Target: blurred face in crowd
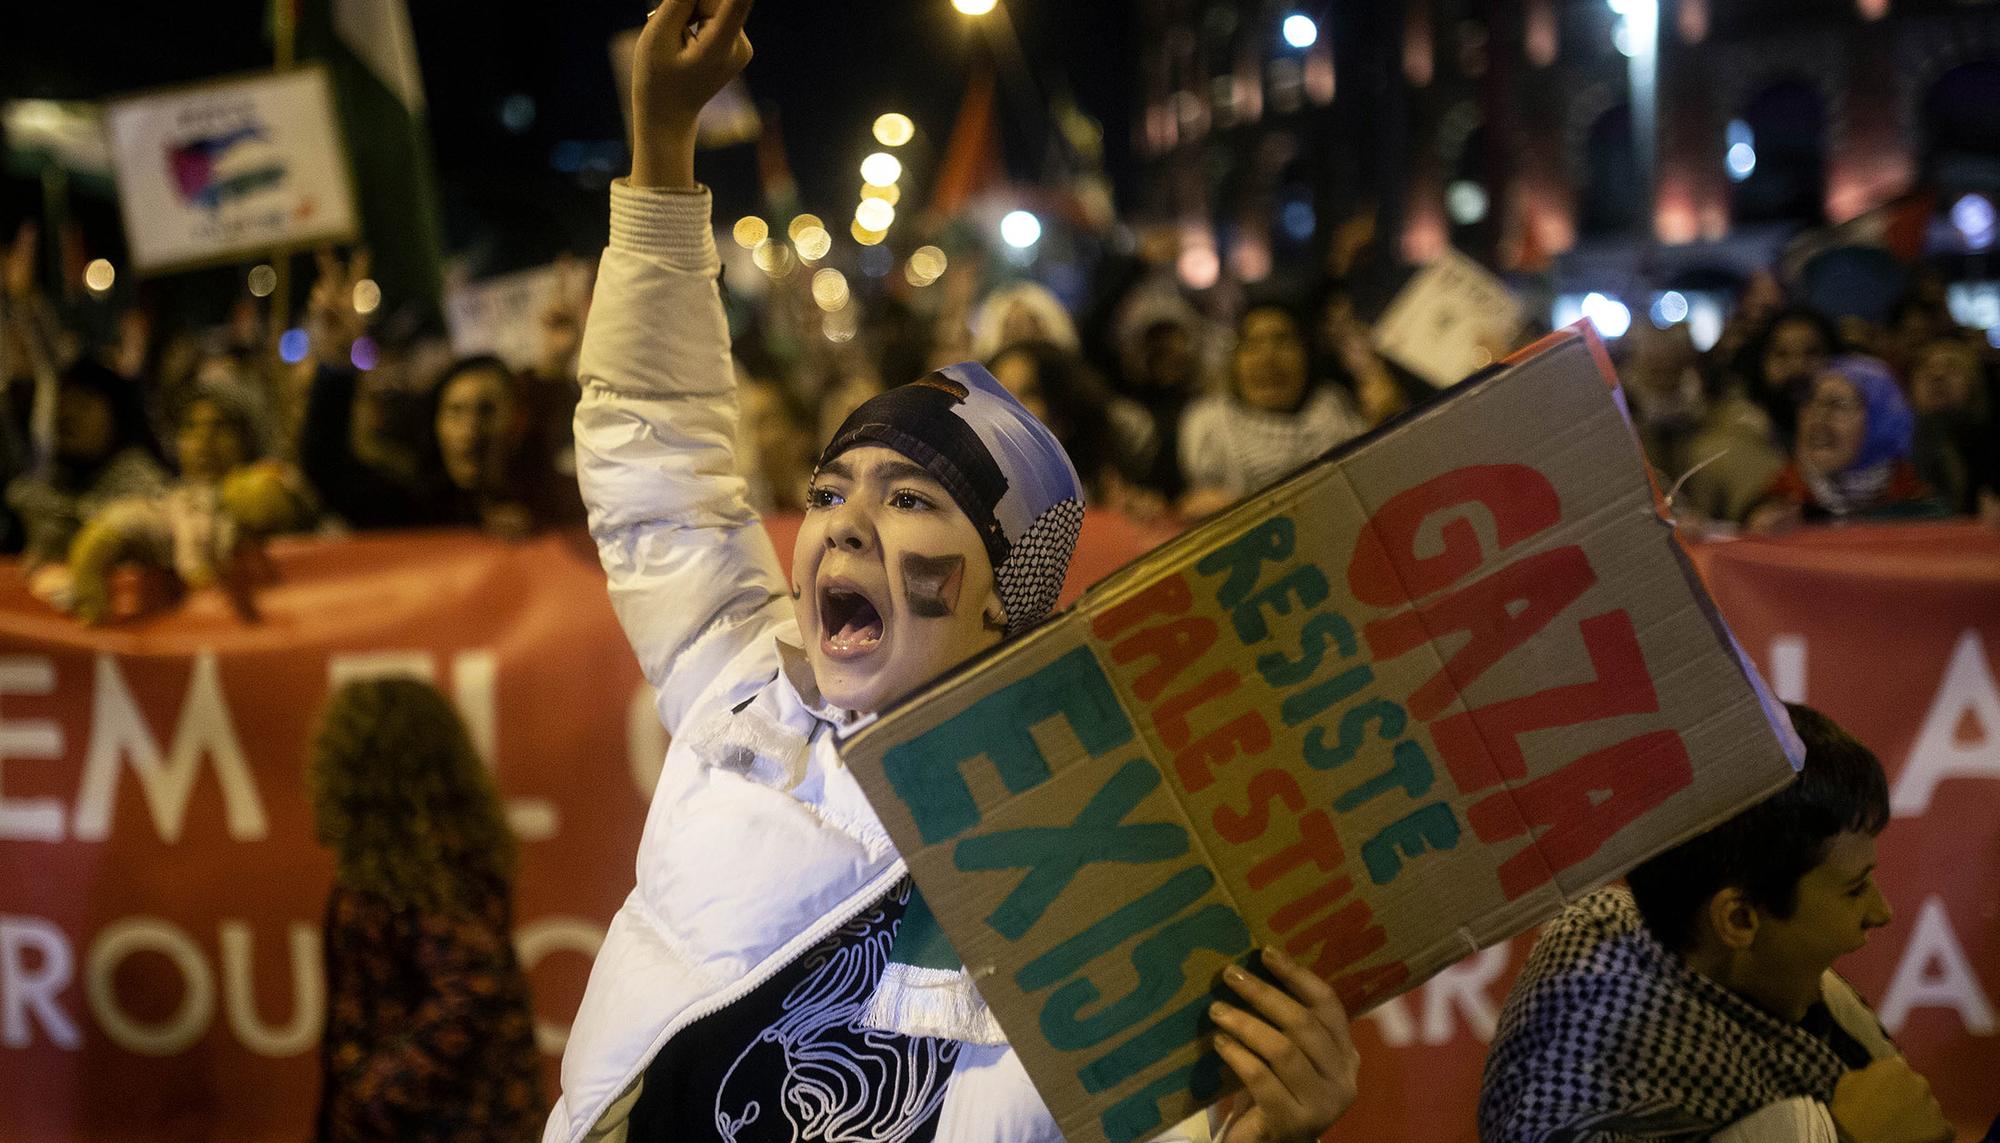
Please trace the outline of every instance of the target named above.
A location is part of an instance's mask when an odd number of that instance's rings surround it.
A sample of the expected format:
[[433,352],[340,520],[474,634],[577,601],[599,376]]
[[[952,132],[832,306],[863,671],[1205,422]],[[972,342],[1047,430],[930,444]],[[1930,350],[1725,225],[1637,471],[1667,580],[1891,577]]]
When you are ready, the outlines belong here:
[[515,446],[519,425],[519,407],[508,378],[492,367],[466,370],[448,381],[440,397],[436,422],[437,439],[445,470],[455,486],[465,490],[493,487],[502,478],[510,450]]
[[1791,319],[1782,322],[1773,329],[1764,350],[1762,370],[1766,386],[1773,391],[1782,391],[1795,385],[1802,386],[1825,365],[1830,349],[1818,327],[1810,321]]
[[1255,409],[1289,414],[1298,407],[1305,394],[1308,381],[1306,345],[1293,318],[1282,310],[1267,308],[1249,311],[1241,322],[1233,359],[1233,374],[1239,396]]
[[1830,840],[1826,858],[1802,877],[1797,885],[1795,909],[1784,919],[1755,907],[1754,933],[1745,947],[1735,951],[1724,982],[1780,1015],[1797,1020],[1820,995],[1820,980],[1838,958],[1864,947],[1869,931],[1889,924],[1894,914],[1872,876],[1876,863],[1876,839],[1865,833],[1845,832]]
[[57,452],[63,460],[88,463],[104,459],[116,443],[115,413],[109,399],[96,391],[76,386],[67,386],[61,392],[57,406],[56,422]]
[[1977,355],[1971,347],[1955,340],[1931,341],[1919,350],[1912,362],[1910,374],[1910,397],[1913,410],[1920,415],[1944,413],[1965,408],[1970,404],[1979,379],[1979,365]]
[[1801,405],[1797,447],[1800,460],[1805,466],[1822,473],[1836,473],[1846,469],[1859,453],[1867,429],[1866,404],[1854,385],[1838,374],[1824,373],[1815,380],[1809,398]]
[[1002,354],[992,362],[991,370],[995,378],[1041,423],[1050,424],[1049,410],[1041,385],[1038,365],[1032,354],[1024,352]]
[[1148,329],[1143,336],[1140,383],[1151,387],[1169,390],[1185,390],[1191,388],[1195,378],[1196,366],[1192,337],[1186,327],[1176,322],[1162,322]]
[[807,512],[797,537],[792,568],[795,609],[809,662],[824,700],[837,708],[862,712],[878,710],[999,640],[1004,626],[989,556],[973,523],[928,472],[893,450],[863,444],[843,452],[821,467],[808,494]]
[[249,450],[240,423],[213,400],[196,400],[189,405],[177,428],[176,449],[183,477],[190,480],[214,482],[247,461]]

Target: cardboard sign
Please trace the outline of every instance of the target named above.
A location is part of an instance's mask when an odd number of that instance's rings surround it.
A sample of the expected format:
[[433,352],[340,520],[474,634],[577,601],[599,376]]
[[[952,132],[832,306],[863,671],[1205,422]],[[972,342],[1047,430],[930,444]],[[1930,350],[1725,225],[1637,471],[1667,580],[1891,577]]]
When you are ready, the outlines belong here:
[[541,346],[544,314],[556,299],[562,283],[558,267],[553,264],[448,287],[446,294],[445,309],[451,347],[455,355],[494,354],[518,369],[533,366]]
[[1768,698],[1706,599],[1665,523],[1595,340],[1568,330],[1516,365],[1460,387],[1413,418],[1350,445],[1114,575],[1069,611],[896,707],[842,749],[1067,1138],[1128,1143],[1148,1137],[1217,1097],[1222,1070],[1203,1025],[1220,969],[1269,943],[1330,981],[1357,1013],[1550,916],[1566,902],[1779,788],[1794,774]]
[[326,74],[316,66],[127,97],[107,103],[106,121],[129,248],[138,272],[154,273],[257,256],[276,250],[350,240],[358,229],[353,184]]
[[1439,388],[1450,386],[1499,359],[1512,345],[1523,319],[1523,308],[1501,281],[1475,261],[1454,250],[1448,250],[1425,266],[1396,297],[1374,330],[1378,350]]

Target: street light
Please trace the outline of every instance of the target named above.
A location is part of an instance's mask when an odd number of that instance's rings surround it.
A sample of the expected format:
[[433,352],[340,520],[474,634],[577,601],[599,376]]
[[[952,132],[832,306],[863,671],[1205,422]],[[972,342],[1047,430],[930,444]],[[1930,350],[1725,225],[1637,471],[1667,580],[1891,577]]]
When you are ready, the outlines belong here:
[[878,116],[873,125],[873,134],[877,141],[886,147],[899,147],[910,141],[914,135],[914,123],[909,117],[900,113],[891,112]]
[[1318,28],[1316,22],[1308,16],[1297,12],[1286,17],[1283,21],[1281,27],[1283,37],[1287,44],[1296,49],[1310,48],[1318,39]]
[[1042,233],[1042,226],[1036,215],[1024,210],[1014,210],[1003,217],[1000,226],[1002,239],[1012,248],[1024,250],[1036,245]]
[[902,164],[895,156],[885,152],[873,152],[861,162],[860,171],[864,182],[872,186],[885,187],[895,184],[902,173]]
[[953,0],[954,7],[961,13],[968,16],[982,16],[991,12],[997,4],[997,0]]

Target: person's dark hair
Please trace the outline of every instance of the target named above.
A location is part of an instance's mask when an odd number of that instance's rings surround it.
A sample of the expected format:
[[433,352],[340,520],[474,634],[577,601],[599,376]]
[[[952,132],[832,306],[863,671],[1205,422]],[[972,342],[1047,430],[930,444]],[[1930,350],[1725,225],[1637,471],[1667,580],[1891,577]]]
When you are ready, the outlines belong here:
[[430,684],[407,678],[372,678],[347,683],[328,701],[312,743],[307,775],[319,839],[333,850],[338,879],[349,888],[375,893],[397,907],[450,911],[470,908],[495,886],[510,881],[517,852],[493,783],[452,704]]
[[1829,358],[1838,354],[1843,345],[1835,324],[1819,311],[1807,307],[1793,306],[1779,311],[1754,332],[1737,356],[1736,370],[1749,387],[1753,396],[1767,392],[1764,364],[1766,353],[1778,330],[1785,325],[1802,323],[1811,325],[1819,336]]
[[90,464],[78,467],[91,468],[108,461],[126,449],[136,446],[143,449],[155,460],[164,460],[164,453],[153,430],[140,383],[125,378],[100,362],[86,358],[77,360],[61,374],[59,387],[91,392],[106,402],[112,412],[113,439],[105,453]]
[[1743,891],[1751,903],[1779,918],[1789,918],[1796,908],[1798,880],[1825,860],[1832,840],[1846,831],[1877,835],[1889,821],[1889,797],[1884,771],[1873,753],[1825,715],[1801,704],[1786,704],[1794,727],[1807,748],[1803,769],[1793,784],[1718,826],[1637,866],[1625,877],[1648,928],[1668,948],[1684,952],[1693,945],[1696,917],[1718,891],[1733,887]]
[[502,377],[510,392],[517,394],[522,382],[518,374],[505,360],[496,355],[488,354],[478,354],[457,359],[441,374],[434,388],[434,401],[441,402],[444,391],[456,380],[462,376],[477,372],[492,372]]
[[[443,371],[425,396],[417,452],[418,468],[428,482],[441,487],[445,480],[443,459],[437,436],[436,423],[448,389],[459,378],[476,373],[493,373],[501,378],[510,396],[519,404],[524,397],[522,376],[502,358],[491,354],[477,354],[456,359]],[[512,456],[508,461],[509,470],[521,462],[520,456]]]
[[1034,363],[1041,398],[1047,410],[1047,425],[1086,484],[1097,489],[1108,468],[1129,475],[1129,465],[1110,420],[1108,391],[1080,355],[1044,340],[1015,342],[998,350],[987,364],[991,370],[1010,357],[1025,356]]

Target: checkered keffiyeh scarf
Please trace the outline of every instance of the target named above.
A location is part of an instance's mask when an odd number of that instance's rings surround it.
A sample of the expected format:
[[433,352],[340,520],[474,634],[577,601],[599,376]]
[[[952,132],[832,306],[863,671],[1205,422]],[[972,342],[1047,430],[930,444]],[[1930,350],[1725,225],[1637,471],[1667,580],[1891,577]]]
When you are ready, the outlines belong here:
[[1846,1067],[1834,1050],[1807,1030],[1774,1017],[1692,969],[1648,932],[1628,890],[1611,887],[1576,902],[1545,930],[1508,999],[1488,1058],[1479,1112],[1481,1143],[1610,1143],[1621,1140],[1690,1141],[1702,1139],[1772,1103],[1804,1095],[1828,1103]]

